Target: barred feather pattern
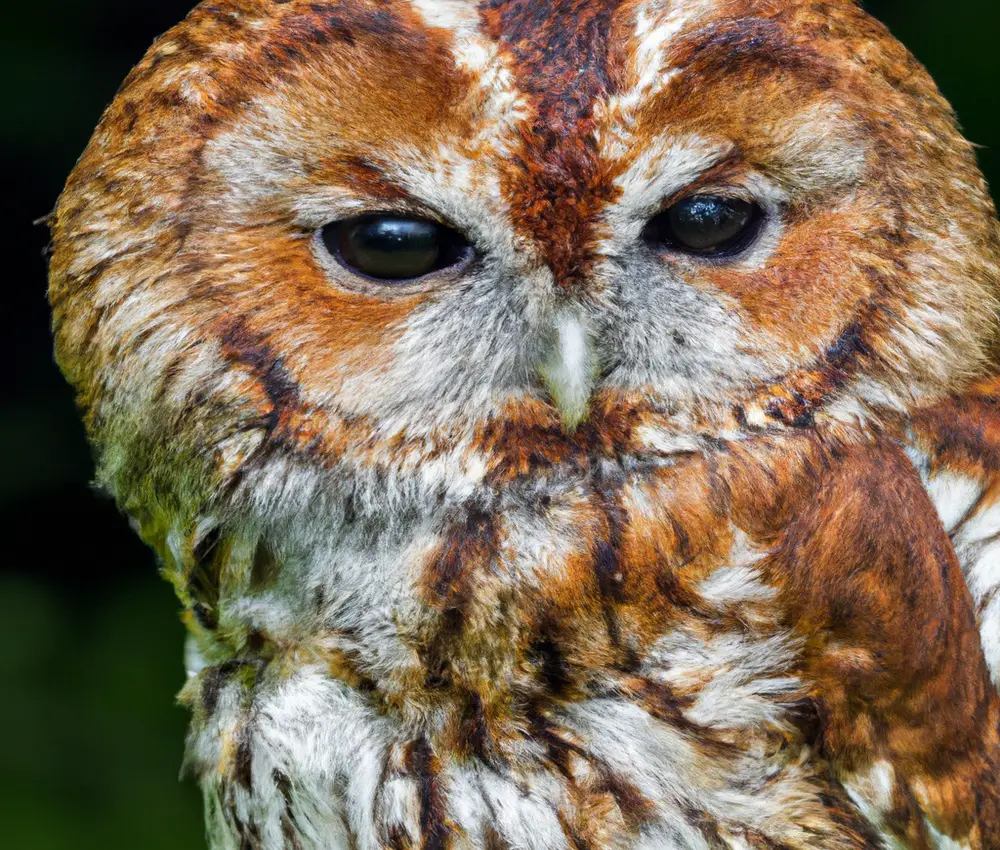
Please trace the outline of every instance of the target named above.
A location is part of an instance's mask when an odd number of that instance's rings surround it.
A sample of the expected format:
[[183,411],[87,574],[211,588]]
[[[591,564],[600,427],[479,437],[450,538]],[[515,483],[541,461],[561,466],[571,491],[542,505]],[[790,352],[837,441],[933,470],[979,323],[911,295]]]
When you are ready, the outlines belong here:
[[[180,698],[192,713],[186,764],[204,790],[209,839],[214,850],[754,850],[1000,848],[1000,391],[995,366],[1000,227],[970,146],[923,68],[851,0],[218,0],[203,3],[155,44],[126,81],[73,172],[54,215],[50,286],[58,361],[77,393],[105,487],[156,552],[185,609],[187,681]],[[458,229],[475,249],[475,260],[393,288],[351,273],[317,236],[327,223],[374,212],[426,217]],[[647,222],[679,197],[720,192],[753,200],[763,211],[760,233],[739,257],[706,260],[653,249],[641,239]]]

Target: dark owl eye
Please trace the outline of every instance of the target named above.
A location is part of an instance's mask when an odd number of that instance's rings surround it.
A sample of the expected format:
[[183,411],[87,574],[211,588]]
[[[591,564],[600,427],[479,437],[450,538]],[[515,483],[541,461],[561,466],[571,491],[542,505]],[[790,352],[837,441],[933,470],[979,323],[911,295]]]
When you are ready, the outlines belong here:
[[327,250],[350,270],[362,275],[382,281],[399,282],[409,281],[460,263],[470,255],[471,247],[457,232],[430,220],[385,214],[367,216],[329,224],[320,231],[323,242]]
[[719,196],[695,195],[679,201],[652,219],[646,226],[643,237],[649,244],[691,254],[707,256],[732,256],[747,247],[759,231],[763,212],[757,204],[744,200]]

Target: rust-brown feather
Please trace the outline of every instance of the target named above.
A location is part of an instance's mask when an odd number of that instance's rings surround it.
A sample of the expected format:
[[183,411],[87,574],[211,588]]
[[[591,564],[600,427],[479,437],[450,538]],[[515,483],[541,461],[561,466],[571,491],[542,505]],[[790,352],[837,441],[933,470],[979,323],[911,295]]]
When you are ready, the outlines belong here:
[[[59,363],[75,387],[99,459],[99,477],[157,552],[187,611],[190,680],[181,697],[194,709],[188,760],[205,788],[213,846],[269,848],[769,848],[1000,847],[1000,550],[1000,385],[994,377],[1000,230],[972,151],[926,72],[884,29],[848,0],[482,0],[222,0],[202,4],[154,45],[126,81],[69,179],[54,218],[50,293]],[[364,212],[429,218],[464,234],[472,260],[396,287],[356,274],[316,236],[326,225]],[[678,200],[702,192],[759,200],[766,226],[746,256],[706,261],[644,242],[645,223]],[[583,411],[567,417],[556,381],[586,395]],[[567,374],[545,371],[558,354]]]

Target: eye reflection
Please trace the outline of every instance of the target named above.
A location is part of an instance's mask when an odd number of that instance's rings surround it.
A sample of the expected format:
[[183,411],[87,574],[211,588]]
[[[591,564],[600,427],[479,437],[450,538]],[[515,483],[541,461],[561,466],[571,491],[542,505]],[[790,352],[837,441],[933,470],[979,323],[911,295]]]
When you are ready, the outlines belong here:
[[368,216],[331,223],[322,229],[321,236],[327,251],[342,262],[348,269],[360,275],[387,283],[412,281],[437,271],[459,264],[471,254],[471,248],[462,236],[453,230],[433,221],[413,217],[386,214]]
[[757,204],[742,199],[707,195],[693,195],[677,202],[651,220],[644,230],[643,239],[653,246],[695,255],[712,256],[734,256],[749,246],[759,232],[764,213]]

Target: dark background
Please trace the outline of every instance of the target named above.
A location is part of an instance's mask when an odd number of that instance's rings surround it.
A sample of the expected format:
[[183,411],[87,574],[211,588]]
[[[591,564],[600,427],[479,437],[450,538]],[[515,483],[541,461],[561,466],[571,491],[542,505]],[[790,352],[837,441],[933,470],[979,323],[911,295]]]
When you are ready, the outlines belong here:
[[[7,87],[0,137],[4,227],[10,326],[0,334],[0,451],[0,539],[5,551],[0,568],[0,844],[13,850],[153,850],[203,847],[199,794],[191,784],[178,782],[186,717],[173,698],[182,683],[182,631],[171,589],[157,578],[155,563],[110,502],[90,489],[91,462],[70,394],[51,359],[42,251],[47,234],[30,222],[51,210],[63,182],[117,86],[154,37],[182,18],[194,0],[50,0],[5,4],[0,49],[0,77]],[[956,108],[969,139],[982,145],[981,162],[993,187],[1000,181],[1000,4],[995,0],[872,0],[867,4],[926,64]]]

